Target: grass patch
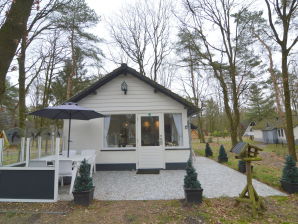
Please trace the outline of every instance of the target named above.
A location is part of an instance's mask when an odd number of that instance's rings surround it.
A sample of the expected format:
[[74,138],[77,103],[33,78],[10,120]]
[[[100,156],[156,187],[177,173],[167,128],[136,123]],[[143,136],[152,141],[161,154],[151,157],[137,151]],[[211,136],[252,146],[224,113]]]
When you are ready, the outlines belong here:
[[297,207],[298,195],[292,195],[288,197],[268,197],[264,198],[264,202],[266,209],[256,218],[252,217],[250,206],[242,203],[237,207],[234,206],[235,202],[234,198],[225,197],[214,199],[205,199],[201,205],[190,205],[185,203],[185,201],[174,200],[164,201],[114,201],[110,203],[106,201],[94,201],[91,207],[86,207],[77,206],[70,202],[46,203],[0,203],[0,209],[19,211],[25,212],[28,211],[46,211],[44,210],[56,211],[67,210],[66,215],[50,214],[52,215],[42,213],[31,215],[16,212],[0,213],[0,223],[47,223],[66,224],[71,223],[75,224],[86,223],[131,223],[135,224],[140,223],[170,223],[174,224],[207,223],[215,224],[222,223],[230,224],[249,223],[297,223],[298,218]]
[[[264,158],[264,161],[256,162],[253,163],[254,168],[253,169],[253,177],[258,180],[271,186],[276,188],[280,188],[280,183],[279,181],[281,176],[283,164],[283,157],[279,155],[283,155],[285,150],[287,150],[286,146],[270,144],[266,145],[262,144],[261,148],[264,149],[265,154],[261,154],[262,157],[268,155],[273,157]],[[233,169],[238,170],[238,162],[239,160],[235,158],[235,154],[230,152],[231,146],[231,142],[229,138],[212,138],[213,142],[209,143],[209,144],[212,149],[213,153],[213,157],[208,157],[218,162],[218,157],[220,145],[224,145],[229,159],[228,163],[222,163],[225,165]],[[193,148],[196,154],[200,156],[205,156],[205,147],[206,143],[202,143],[197,139],[192,141]],[[250,143],[258,145],[260,144],[247,139],[244,140]],[[278,151],[279,153],[274,154]]]

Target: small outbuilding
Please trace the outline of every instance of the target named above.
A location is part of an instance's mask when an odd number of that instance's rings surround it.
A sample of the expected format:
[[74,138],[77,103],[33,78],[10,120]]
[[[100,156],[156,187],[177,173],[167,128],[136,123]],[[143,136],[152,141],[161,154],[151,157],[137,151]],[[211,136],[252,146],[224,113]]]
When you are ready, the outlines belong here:
[[[78,103],[79,106],[91,108],[100,113],[105,115],[105,117],[86,121],[72,121],[71,134],[71,141],[70,148],[79,151],[87,149],[95,149],[97,153],[96,160],[96,170],[124,170],[147,169],[184,169],[190,154],[191,147],[190,142],[190,126],[189,117],[197,112],[197,108],[191,103],[183,98],[124,64],[120,67],[105,76],[67,101]],[[68,135],[68,121],[64,120],[64,136]]]
[[[252,128],[252,129],[254,140],[268,144],[274,144],[287,143],[286,137],[285,130],[284,128],[285,124],[281,119],[277,118],[272,118],[274,119],[265,119],[256,123]],[[293,128],[294,133],[295,143],[298,144],[298,120],[294,116],[293,120],[294,126],[294,130]]]

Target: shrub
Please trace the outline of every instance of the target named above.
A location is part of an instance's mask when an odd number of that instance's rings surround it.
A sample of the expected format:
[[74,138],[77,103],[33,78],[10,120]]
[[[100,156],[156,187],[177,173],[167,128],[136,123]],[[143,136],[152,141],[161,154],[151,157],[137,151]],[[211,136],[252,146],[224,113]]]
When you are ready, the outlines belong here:
[[206,146],[205,151],[205,155],[206,157],[210,157],[214,155],[213,154],[211,147],[210,148],[209,143],[207,143]]
[[187,163],[186,170],[186,174],[184,178],[184,188],[195,189],[201,189],[201,185],[197,178],[197,174],[195,168],[193,167],[191,158],[190,157]]
[[226,153],[225,149],[223,145],[221,145],[219,151],[218,161],[221,162],[227,162],[228,161],[228,157]]
[[288,155],[286,158],[285,165],[283,169],[282,176],[282,181],[283,181],[290,183],[298,183],[298,168],[296,167],[296,163],[292,156]]
[[79,168],[79,176],[76,177],[76,179],[74,189],[75,192],[82,192],[91,190],[93,187],[93,182],[91,177],[90,176],[90,171],[91,165],[87,163],[86,159],[84,159]]

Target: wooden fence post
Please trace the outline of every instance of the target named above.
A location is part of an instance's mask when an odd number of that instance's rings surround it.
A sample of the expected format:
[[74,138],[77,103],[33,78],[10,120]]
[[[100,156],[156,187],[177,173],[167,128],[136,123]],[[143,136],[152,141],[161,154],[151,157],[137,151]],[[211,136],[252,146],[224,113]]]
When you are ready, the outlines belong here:
[[22,137],[21,140],[21,147],[20,158],[20,162],[24,162],[25,158],[25,137]]
[[30,138],[27,138],[26,141],[26,167],[30,166],[29,165],[30,155]]
[[55,152],[55,164],[54,162],[55,171],[54,188],[54,200],[57,201],[58,201],[58,192],[59,176],[59,154],[60,142],[60,138],[57,137],[56,139]]
[[64,137],[63,134],[61,138],[62,142],[62,152],[64,149],[64,145],[65,143],[64,138]]
[[39,159],[42,155],[41,149],[42,147],[41,142],[42,144],[42,140],[41,136],[38,136],[37,139],[38,143],[37,141],[38,145],[38,157]]
[[0,138],[0,166],[2,166],[3,162],[3,157],[4,143],[4,139],[2,138]]
[[51,137],[51,154],[53,155],[55,152],[55,134],[56,133],[52,132]]

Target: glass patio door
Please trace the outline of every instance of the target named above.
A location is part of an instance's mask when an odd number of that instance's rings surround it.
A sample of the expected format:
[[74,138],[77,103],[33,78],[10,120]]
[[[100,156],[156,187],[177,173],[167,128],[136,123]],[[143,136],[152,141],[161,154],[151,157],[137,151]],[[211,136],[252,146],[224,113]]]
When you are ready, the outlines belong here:
[[154,168],[164,168],[164,158],[163,127],[162,123],[163,123],[161,114],[155,113],[149,113],[147,114],[142,114],[138,115],[138,145],[139,169]]

